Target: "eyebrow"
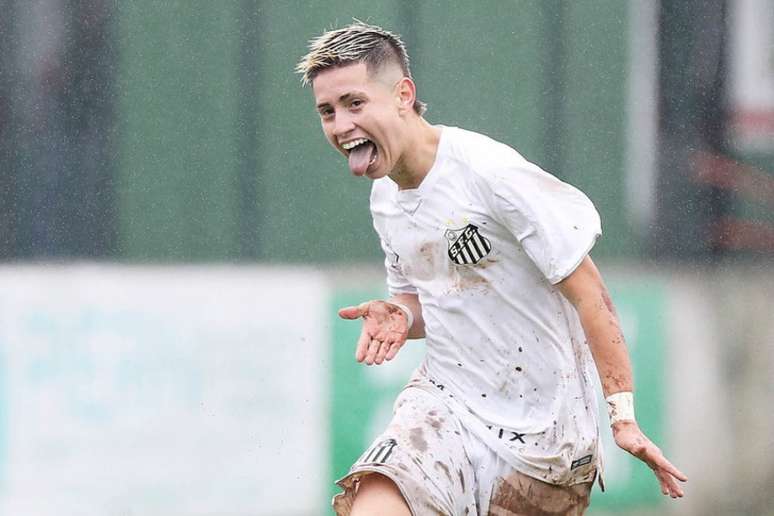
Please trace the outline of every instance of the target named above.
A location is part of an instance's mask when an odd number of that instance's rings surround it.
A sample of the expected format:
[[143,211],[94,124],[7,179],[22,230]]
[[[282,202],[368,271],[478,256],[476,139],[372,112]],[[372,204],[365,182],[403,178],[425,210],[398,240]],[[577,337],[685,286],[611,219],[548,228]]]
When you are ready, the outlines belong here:
[[[362,92],[356,91],[354,92],[349,92],[344,94],[340,96],[338,100],[343,103],[349,100],[353,97],[362,96],[366,95]],[[331,105],[327,102],[324,102],[316,105],[318,111],[324,107]]]

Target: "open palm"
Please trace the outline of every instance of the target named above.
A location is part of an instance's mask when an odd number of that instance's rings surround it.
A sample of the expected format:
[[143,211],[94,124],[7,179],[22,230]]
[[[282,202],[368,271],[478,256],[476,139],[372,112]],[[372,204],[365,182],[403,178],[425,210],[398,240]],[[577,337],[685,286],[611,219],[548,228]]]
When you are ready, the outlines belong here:
[[369,301],[356,306],[345,307],[339,310],[339,316],[345,319],[351,319],[364,318],[363,326],[357,344],[355,356],[358,362],[364,362],[368,365],[381,364],[386,360],[392,360],[406,341],[409,329],[406,317],[402,310],[395,305],[384,301]]

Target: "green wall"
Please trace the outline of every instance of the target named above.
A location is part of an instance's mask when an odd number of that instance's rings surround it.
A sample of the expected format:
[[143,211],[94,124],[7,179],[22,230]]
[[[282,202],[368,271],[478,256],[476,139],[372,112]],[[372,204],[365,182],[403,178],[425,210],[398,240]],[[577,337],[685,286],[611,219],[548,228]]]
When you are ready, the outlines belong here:
[[119,4],[119,234],[122,257],[131,261],[203,261],[242,260],[317,262],[377,260],[380,252],[371,226],[367,203],[370,181],[351,177],[341,157],[328,147],[320,130],[310,91],[302,87],[292,68],[305,51],[307,40],[325,29],[346,24],[355,16],[403,34],[409,45],[420,97],[429,104],[429,121],[479,130],[516,147],[522,154],[587,192],[601,210],[605,234],[596,255],[625,256],[637,251],[626,226],[623,199],[627,49],[626,4],[614,0],[574,2],[552,0],[456,2],[392,0],[375,4],[369,1],[178,1],[161,3],[145,0]]

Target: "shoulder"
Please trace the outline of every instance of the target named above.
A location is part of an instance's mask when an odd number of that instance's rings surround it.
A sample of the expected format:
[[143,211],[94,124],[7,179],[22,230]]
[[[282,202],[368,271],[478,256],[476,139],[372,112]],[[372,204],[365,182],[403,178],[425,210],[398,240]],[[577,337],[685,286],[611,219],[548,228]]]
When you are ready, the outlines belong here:
[[448,141],[447,152],[452,159],[462,163],[473,172],[477,179],[490,182],[519,170],[527,170],[535,166],[529,162],[516,150],[512,147],[480,133],[463,129],[450,127],[446,129],[448,133]]
[[591,203],[583,192],[546,171],[536,164],[529,161],[512,147],[481,134],[451,127],[449,151],[457,159],[465,162],[471,173],[474,188],[482,193],[482,197],[497,200],[491,205],[502,207],[503,203],[507,206],[523,212],[532,212],[541,204]]
[[497,196],[505,194],[510,197],[519,192],[528,196],[533,189],[540,189],[559,180],[525,158],[513,147],[482,134],[458,128],[448,128],[449,134],[447,152],[454,160],[464,165],[470,172],[469,176],[475,186],[483,192]]

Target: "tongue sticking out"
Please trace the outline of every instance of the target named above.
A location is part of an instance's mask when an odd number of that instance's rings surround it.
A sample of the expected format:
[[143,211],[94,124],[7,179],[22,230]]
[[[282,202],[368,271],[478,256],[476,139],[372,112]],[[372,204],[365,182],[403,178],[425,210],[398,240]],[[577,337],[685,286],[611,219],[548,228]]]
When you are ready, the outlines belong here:
[[359,145],[350,151],[349,158],[349,166],[354,175],[363,176],[375,154],[376,150],[373,143],[370,142]]

